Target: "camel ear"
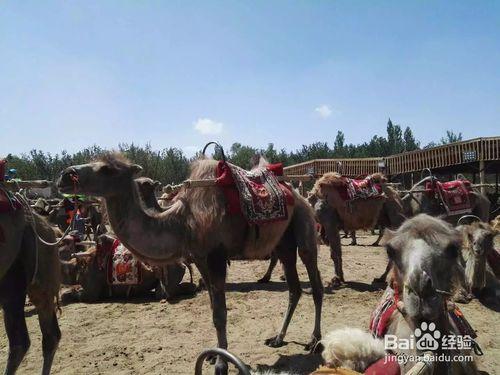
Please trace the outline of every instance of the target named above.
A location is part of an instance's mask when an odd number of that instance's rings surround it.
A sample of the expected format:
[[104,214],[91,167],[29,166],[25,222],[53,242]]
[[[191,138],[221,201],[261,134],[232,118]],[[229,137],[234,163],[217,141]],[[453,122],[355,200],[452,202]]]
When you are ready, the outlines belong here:
[[134,176],[135,175],[136,175],[140,173],[143,169],[140,165],[134,164],[132,164],[130,168]]
[[155,188],[158,188],[162,186],[162,183],[159,181],[154,181],[154,184]]

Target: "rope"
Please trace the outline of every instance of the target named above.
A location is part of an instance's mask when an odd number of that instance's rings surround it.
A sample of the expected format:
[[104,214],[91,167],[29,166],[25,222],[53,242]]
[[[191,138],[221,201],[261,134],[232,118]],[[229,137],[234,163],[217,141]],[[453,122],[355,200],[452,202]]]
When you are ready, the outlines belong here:
[[[76,205],[74,207],[72,219],[70,223],[63,234],[63,236],[53,243],[45,241],[38,233],[36,226],[35,217],[33,213],[33,210],[27,198],[24,194],[24,190],[20,189],[18,184],[16,183],[19,191],[14,194],[19,201],[23,207],[26,215],[26,220],[30,225],[37,239],[43,244],[49,246],[56,246],[61,243],[66,235],[72,230],[75,220],[76,215],[75,214],[77,210]],[[39,243],[35,242],[35,267],[32,279],[30,284],[34,284],[37,276],[39,265],[39,259],[38,244]],[[78,177],[75,173],[71,177],[73,181],[74,185],[75,197],[76,195],[76,185],[78,181]]]

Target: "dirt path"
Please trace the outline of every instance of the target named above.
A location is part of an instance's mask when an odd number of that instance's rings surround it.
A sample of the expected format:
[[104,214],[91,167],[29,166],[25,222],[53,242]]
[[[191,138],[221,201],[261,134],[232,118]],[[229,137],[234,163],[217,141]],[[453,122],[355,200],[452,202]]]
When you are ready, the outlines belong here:
[[[150,299],[127,302],[106,302],[95,304],[73,304],[64,307],[60,322],[63,336],[53,369],[55,374],[192,374],[196,357],[201,350],[215,344],[215,332],[212,326],[208,295],[204,291],[194,298],[173,304],[161,303]],[[286,338],[288,345],[275,349],[267,347],[262,343],[278,331],[288,300],[286,283],[279,281],[280,267],[276,268],[271,284],[262,285],[255,282],[266,270],[268,262],[232,262],[228,275],[228,329],[230,350],[239,356],[254,369],[292,370],[302,375],[316,369],[320,357],[308,355],[303,348],[312,331],[314,306],[311,296],[304,294],[297,308]],[[348,286],[325,296],[323,314],[323,332],[343,326],[367,327],[370,314],[382,293],[370,285],[372,279],[384,270],[387,261],[382,247],[350,246],[344,248],[344,270]],[[460,306],[479,336],[478,340],[485,354],[478,361],[480,369],[491,374],[500,373],[500,314],[484,307],[475,300],[468,305]],[[20,374],[36,374],[41,368],[41,339],[36,316],[29,316],[27,320],[32,342],[32,346],[20,370]],[[324,281],[331,277],[332,264],[326,247],[322,246],[320,254],[320,267]],[[0,330],[0,368],[4,366],[7,355],[5,332]],[[361,245],[373,242],[374,236],[359,237]],[[305,268],[299,263],[300,280],[307,281]]]

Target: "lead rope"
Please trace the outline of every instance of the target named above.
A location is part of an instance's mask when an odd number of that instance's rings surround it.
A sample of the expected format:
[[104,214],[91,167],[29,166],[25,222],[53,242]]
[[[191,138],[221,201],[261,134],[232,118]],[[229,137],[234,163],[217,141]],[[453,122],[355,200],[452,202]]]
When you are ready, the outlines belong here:
[[[71,231],[74,224],[77,208],[75,203],[75,207],[74,205],[72,220],[63,234],[57,241],[53,243],[45,241],[38,233],[36,227],[36,223],[34,217],[32,208],[24,194],[24,191],[16,184],[20,192],[15,192],[15,196],[19,201],[23,207],[25,212],[27,221],[30,225],[34,233],[38,240],[45,245],[50,246],[56,246],[61,243],[66,236]],[[39,265],[39,261],[38,244],[35,240],[35,267],[32,279],[30,285],[34,284],[37,276]],[[74,186],[74,195],[76,199],[76,186],[78,182],[78,177],[76,174],[72,174],[71,176]]]

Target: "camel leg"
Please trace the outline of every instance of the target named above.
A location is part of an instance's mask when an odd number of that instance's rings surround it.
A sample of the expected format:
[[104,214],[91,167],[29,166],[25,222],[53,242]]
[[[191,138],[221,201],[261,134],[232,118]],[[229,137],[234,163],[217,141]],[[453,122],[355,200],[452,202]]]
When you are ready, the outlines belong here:
[[385,283],[386,281],[387,276],[391,269],[393,264],[391,260],[389,260],[387,264],[386,268],[384,272],[380,277],[376,278],[374,278],[373,283]]
[[384,228],[381,227],[379,230],[379,234],[377,240],[371,245],[374,246],[379,246],[379,244],[383,236],[384,232]]
[[[205,283],[211,296],[212,304],[212,313],[213,323],[217,332],[218,346],[220,348],[227,349],[227,333],[226,329],[227,319],[227,312],[225,292],[225,288],[227,265],[225,253],[221,248],[210,253],[207,259],[206,276]],[[228,371],[227,363],[219,355],[215,365],[215,375],[226,375]],[[202,277],[204,272],[200,270]]]
[[302,293],[296,267],[296,263],[297,255],[296,246],[285,246],[281,243],[276,249],[280,261],[282,262],[289,290],[289,301],[287,310],[279,334],[266,340],[265,345],[272,347],[279,347],[283,345],[283,340],[286,334],[289,324]]
[[306,268],[311,285],[315,309],[315,319],[313,332],[311,336],[311,341],[306,346],[306,350],[317,352],[320,349],[318,345],[321,339],[321,316],[323,297],[323,287],[320,274],[317,263],[317,248],[315,243],[308,246],[299,246],[299,255]]
[[350,233],[351,241],[350,245],[355,246],[357,245],[356,231],[351,231]]
[[44,357],[42,375],[49,375],[57,348],[61,337],[61,333],[53,306],[51,308],[38,311],[39,322],[42,333],[42,337],[43,359]]
[[332,287],[340,286],[339,285],[344,282],[343,270],[342,265],[342,251],[340,237],[338,227],[334,224],[328,223],[325,228],[328,238],[330,245],[330,252],[331,258],[334,264],[334,275],[331,281],[327,286]]
[[262,278],[257,281],[259,283],[267,283],[269,282],[273,271],[278,261],[278,257],[275,252],[274,250],[271,254],[271,256],[268,268],[265,274]]
[[0,294],[2,297],[2,306],[4,314],[4,323],[9,342],[9,350],[8,359],[5,371],[6,375],[15,373],[23,359],[30,346],[30,342],[24,314],[24,305],[26,297],[26,279],[20,267],[13,266],[5,276],[1,283],[0,290]]

